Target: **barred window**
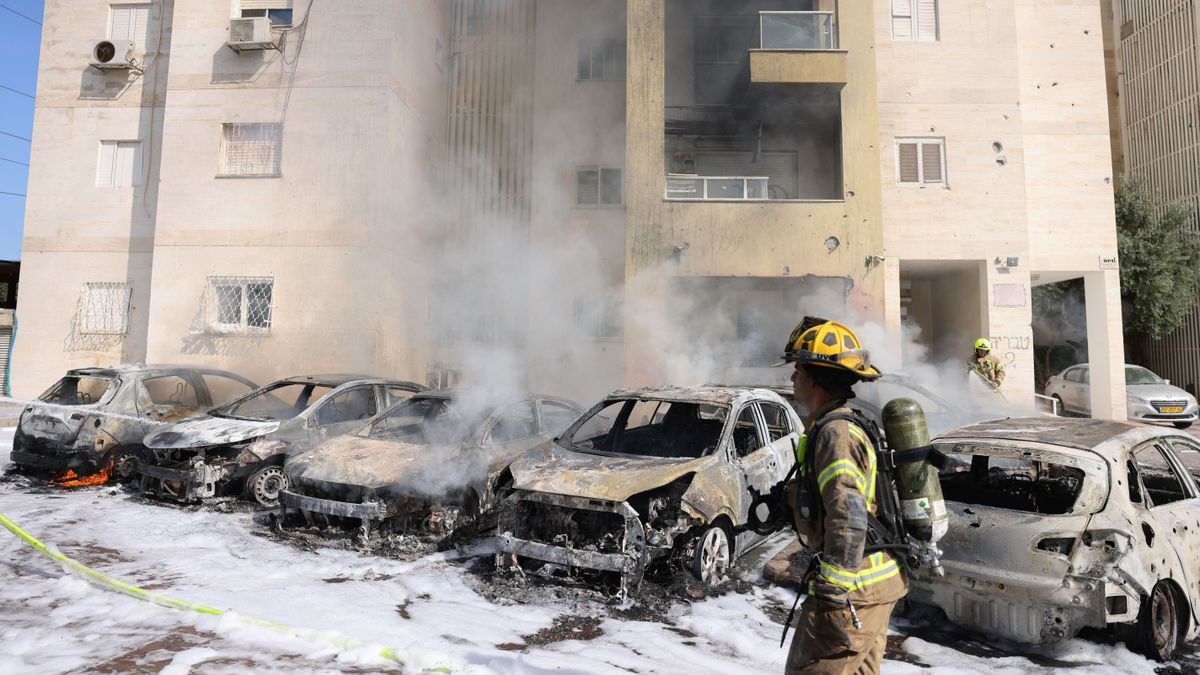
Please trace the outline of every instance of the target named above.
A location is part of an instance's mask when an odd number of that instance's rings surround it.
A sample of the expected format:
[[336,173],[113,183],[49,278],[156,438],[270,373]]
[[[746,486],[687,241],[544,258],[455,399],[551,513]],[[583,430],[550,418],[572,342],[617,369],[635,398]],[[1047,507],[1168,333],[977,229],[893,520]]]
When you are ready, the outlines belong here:
[[83,285],[77,308],[75,333],[85,335],[125,335],[128,330],[128,319],[131,291],[131,284],[124,282],[88,282]]
[[276,177],[280,175],[282,142],[282,123],[227,123],[222,125],[223,131],[221,150],[219,176],[228,177]]
[[622,205],[622,169],[594,167],[584,167],[577,169],[577,205]]
[[573,304],[573,311],[576,328],[583,336],[594,339],[617,338],[623,336],[623,326],[622,305],[619,297],[610,295],[595,296],[576,298]]
[[208,323],[210,331],[227,334],[256,334],[270,332],[272,317],[273,277],[209,277]]

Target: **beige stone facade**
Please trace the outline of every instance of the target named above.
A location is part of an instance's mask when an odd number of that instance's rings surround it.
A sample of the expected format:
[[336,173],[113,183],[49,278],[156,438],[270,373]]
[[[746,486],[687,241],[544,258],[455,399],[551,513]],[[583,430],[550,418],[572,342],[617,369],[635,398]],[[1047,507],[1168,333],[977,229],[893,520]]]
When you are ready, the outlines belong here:
[[[832,313],[886,328],[885,354],[919,345],[929,359],[964,361],[976,336],[990,336],[1009,365],[1009,396],[1028,400],[1034,391],[1030,287],[1075,276],[1087,278],[1094,398],[1104,416],[1124,416],[1117,274],[1100,263],[1116,255],[1101,17],[1095,4],[1065,0],[915,2],[908,17],[898,3],[819,0],[451,0],[314,7],[306,25],[298,2],[289,28],[275,31],[280,51],[235,53],[224,46],[239,3],[153,5],[151,29],[159,52],[141,75],[100,74],[134,84],[99,101],[77,88],[96,77],[80,50],[105,25],[107,6],[84,17],[68,0],[50,1],[43,53],[14,380],[17,395],[33,395],[67,366],[132,360],[200,362],[242,370],[260,379],[301,371],[368,370],[420,380],[453,360],[455,336],[438,334],[440,262],[454,256],[458,242],[497,228],[535,247],[579,253],[588,260],[553,271],[588,280],[580,301],[625,298],[624,327],[597,320],[569,350],[546,352],[556,367],[526,384],[548,390],[582,371],[601,389],[688,376],[746,381],[782,378],[770,365],[781,339],[804,311]],[[70,344],[84,282],[127,282],[133,292],[127,332]],[[89,160],[100,140],[145,139],[145,187],[99,189]],[[233,178],[224,174],[234,124],[254,142],[280,128],[282,153],[274,176]],[[670,351],[714,357],[721,369],[678,370]],[[644,316],[670,317],[667,334]],[[270,299],[250,300],[269,279]]]

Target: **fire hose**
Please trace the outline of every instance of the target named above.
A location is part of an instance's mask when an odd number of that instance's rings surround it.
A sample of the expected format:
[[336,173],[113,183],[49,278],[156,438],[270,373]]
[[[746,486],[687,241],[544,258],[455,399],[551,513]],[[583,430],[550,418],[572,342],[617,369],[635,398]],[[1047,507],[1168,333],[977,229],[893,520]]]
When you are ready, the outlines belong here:
[[[285,625],[281,623],[251,617],[233,612],[174,598],[147,590],[101,573],[78,562],[42,542],[24,530],[4,515],[0,513],[0,524],[6,529],[36,551],[62,565],[65,570],[76,575],[93,584],[145,602],[182,611],[192,611],[203,614],[230,617],[244,624],[267,628],[311,642],[324,641],[342,650],[352,650],[364,648],[368,644],[339,633]],[[406,667],[405,656],[401,651],[388,647],[383,647],[376,654],[382,658]],[[426,668],[425,672],[451,673],[451,669],[445,666]]]

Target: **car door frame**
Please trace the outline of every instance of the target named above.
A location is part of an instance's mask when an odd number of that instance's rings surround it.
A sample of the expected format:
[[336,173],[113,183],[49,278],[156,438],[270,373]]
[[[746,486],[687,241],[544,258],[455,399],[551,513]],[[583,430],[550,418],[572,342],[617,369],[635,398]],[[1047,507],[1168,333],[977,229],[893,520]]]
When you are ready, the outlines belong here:
[[[728,450],[729,464],[734,469],[737,494],[736,513],[739,525],[750,521],[750,509],[755,500],[755,492],[759,496],[765,495],[778,482],[779,458],[771,441],[758,398],[744,402],[732,417]],[[758,439],[758,447],[745,455],[739,455],[733,433],[744,410],[750,410]],[[748,530],[738,534],[737,550],[744,551],[747,545],[764,537]]]
[[[346,383],[335,388],[323,396],[315,403],[311,403],[301,415],[307,418],[304,425],[309,431],[310,439],[315,443],[323,442],[331,438],[348,433],[365,424],[381,412],[378,394],[375,383]],[[374,398],[376,412],[364,419],[347,420],[326,425],[321,425],[318,421],[320,410],[333,399],[355,389],[367,389]],[[337,433],[328,433],[329,427],[337,426],[342,430]],[[314,383],[314,386],[324,386],[319,383]]]

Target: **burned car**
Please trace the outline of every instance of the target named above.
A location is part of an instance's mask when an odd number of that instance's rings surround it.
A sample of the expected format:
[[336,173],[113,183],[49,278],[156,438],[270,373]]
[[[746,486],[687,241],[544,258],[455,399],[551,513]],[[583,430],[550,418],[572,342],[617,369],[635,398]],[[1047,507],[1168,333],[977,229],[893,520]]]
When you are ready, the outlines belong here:
[[514,462],[503,479],[508,493],[499,524],[497,566],[551,564],[562,570],[618,573],[622,593],[636,587],[651,565],[687,567],[704,584],[718,584],[734,559],[761,541],[767,533],[750,529],[752,518],[764,521],[757,500],[782,484],[794,463],[794,445],[803,426],[794,411],[780,395],[766,389],[709,386],[626,390],[613,393],[573,424],[545,453],[532,453]]
[[967,426],[934,438],[932,445],[949,457],[939,476],[950,516],[948,532],[942,540],[944,578],[912,577],[910,600],[939,606],[951,620],[972,630],[1023,642],[1046,644],[1066,640],[1084,628],[1111,629],[1133,648],[1157,660],[1168,660],[1177,647],[1200,631],[1194,616],[1200,600],[1200,496],[1194,475],[1200,472],[1200,439],[1173,430],[1107,421],[1039,417],[988,421]]
[[263,506],[276,506],[279,492],[288,485],[283,470],[285,457],[357,428],[374,415],[425,388],[412,382],[359,375],[321,375],[287,378],[262,387],[208,413],[158,429],[145,437],[144,443],[152,457],[140,467],[140,491],[145,495],[185,502],[194,502],[215,497],[240,495]]
[[301,516],[307,524],[356,525],[365,543],[374,528],[394,532],[445,535],[461,523],[475,519],[493,504],[497,476],[516,456],[545,445],[579,416],[581,411],[574,403],[561,399],[526,394],[495,397],[466,389],[422,393],[378,416],[355,434],[340,437],[289,459],[285,468],[290,487],[282,492],[279,523],[287,526],[289,512]]
[[100,484],[111,479],[124,481],[136,478],[138,466],[148,456],[142,442],[145,435],[165,422],[182,419],[237,397],[257,387],[254,383],[233,373],[203,368],[126,364],[117,366],[73,369],[23,410],[14,436],[11,459],[19,470],[45,472],[57,475],[59,480],[74,479]]

